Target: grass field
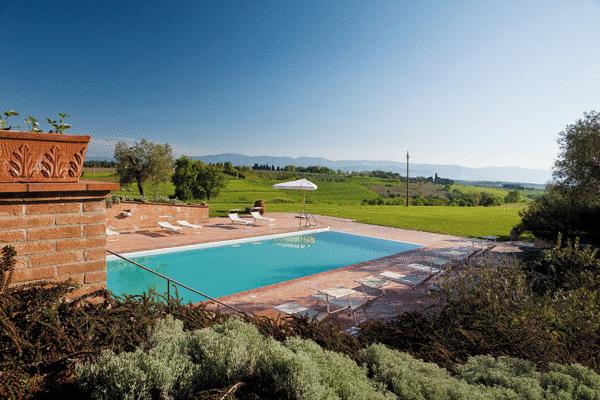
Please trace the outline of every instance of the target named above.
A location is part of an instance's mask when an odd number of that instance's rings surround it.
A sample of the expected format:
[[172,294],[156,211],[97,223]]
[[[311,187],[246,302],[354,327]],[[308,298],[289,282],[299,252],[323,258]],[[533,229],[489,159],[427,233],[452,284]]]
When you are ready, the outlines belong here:
[[[304,210],[316,214],[355,219],[359,222],[387,226],[462,236],[477,237],[488,235],[496,235],[507,239],[511,229],[520,221],[519,212],[527,205],[521,204],[512,204],[495,207],[466,207],[444,206],[386,206],[340,205],[307,204]],[[211,216],[223,216],[231,208],[241,207],[241,205],[233,205],[229,203],[211,203]],[[301,208],[301,204],[268,204],[268,211],[281,211],[298,212]]]
[[[306,210],[315,214],[349,218],[365,223],[456,235],[474,237],[489,235],[507,237],[510,231],[520,220],[519,211],[526,207],[526,204],[510,204],[494,207],[422,206],[413,206],[409,207],[384,205],[370,206],[359,204],[364,199],[376,199],[382,190],[400,191],[398,182],[387,179],[360,177],[341,181],[326,181],[314,180],[319,187],[317,191],[306,193]],[[211,216],[225,215],[228,210],[234,208],[243,209],[252,205],[256,199],[266,200],[268,211],[282,211],[297,212],[302,208],[303,192],[274,190],[271,185],[279,181],[258,176],[254,176],[244,179],[229,179],[226,188],[216,197],[209,201]],[[155,195],[169,196],[174,193],[174,186],[170,182],[154,186],[150,184],[145,185],[146,196],[150,199]],[[112,169],[86,169],[83,179],[111,180],[118,181]],[[140,196],[135,185],[126,185],[115,194],[134,197]],[[508,191],[502,189],[484,188],[460,185],[461,190],[488,191],[500,194]],[[410,191],[421,189],[416,187]]]

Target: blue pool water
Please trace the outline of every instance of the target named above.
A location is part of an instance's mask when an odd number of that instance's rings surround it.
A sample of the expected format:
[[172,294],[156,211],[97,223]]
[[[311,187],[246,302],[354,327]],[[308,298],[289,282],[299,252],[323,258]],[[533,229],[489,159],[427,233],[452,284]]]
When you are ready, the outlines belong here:
[[[214,297],[218,297],[285,281],[406,251],[417,249],[419,245],[329,231],[325,232],[201,249],[189,250],[135,257],[130,257],[135,261],[180,282]],[[117,294],[140,294],[152,287],[162,294],[167,290],[165,280],[122,260],[109,260],[107,267],[107,287]],[[179,296],[185,301],[196,302],[205,299],[185,289],[179,289]]]

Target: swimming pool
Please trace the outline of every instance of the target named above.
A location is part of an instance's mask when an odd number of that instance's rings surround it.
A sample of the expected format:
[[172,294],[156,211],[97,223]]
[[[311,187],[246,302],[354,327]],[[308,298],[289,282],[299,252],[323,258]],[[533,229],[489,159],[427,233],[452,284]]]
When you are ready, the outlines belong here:
[[[418,249],[420,245],[330,231],[306,234],[251,241],[207,248],[179,251],[175,248],[159,254],[132,255],[127,257],[171,278],[214,297],[219,297],[273,284],[398,253]],[[116,260],[111,257],[107,263],[107,287],[118,295],[129,294],[140,294],[152,288],[162,293],[166,290],[166,283],[162,278],[122,260]],[[179,289],[179,296],[185,301],[199,302],[206,299],[184,289]]]

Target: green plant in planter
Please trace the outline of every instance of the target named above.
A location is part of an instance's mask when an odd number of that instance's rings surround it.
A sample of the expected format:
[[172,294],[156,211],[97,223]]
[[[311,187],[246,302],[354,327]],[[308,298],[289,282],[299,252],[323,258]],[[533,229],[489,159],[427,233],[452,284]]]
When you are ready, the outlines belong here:
[[24,120],[24,123],[28,125],[30,131],[33,132],[41,132],[41,130],[39,127],[40,124],[36,118],[32,116],[28,116],[27,119]]
[[58,113],[59,119],[58,121],[47,118],[48,123],[54,128],[49,132],[53,133],[64,133],[66,130],[71,128],[71,125],[65,122],[65,119],[70,116],[69,115],[65,113]]
[[11,128],[12,127],[8,125],[8,119],[13,116],[17,116],[19,115],[17,111],[12,110],[8,110],[3,113],[4,117],[5,118],[0,118],[0,130],[10,130]]

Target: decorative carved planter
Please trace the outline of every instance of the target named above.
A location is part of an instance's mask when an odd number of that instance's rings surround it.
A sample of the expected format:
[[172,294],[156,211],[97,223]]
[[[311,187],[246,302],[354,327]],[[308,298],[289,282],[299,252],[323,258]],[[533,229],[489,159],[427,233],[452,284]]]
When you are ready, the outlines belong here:
[[88,135],[67,135],[63,134],[5,131],[0,130],[0,182],[77,182],[81,176],[85,155],[90,138]]

